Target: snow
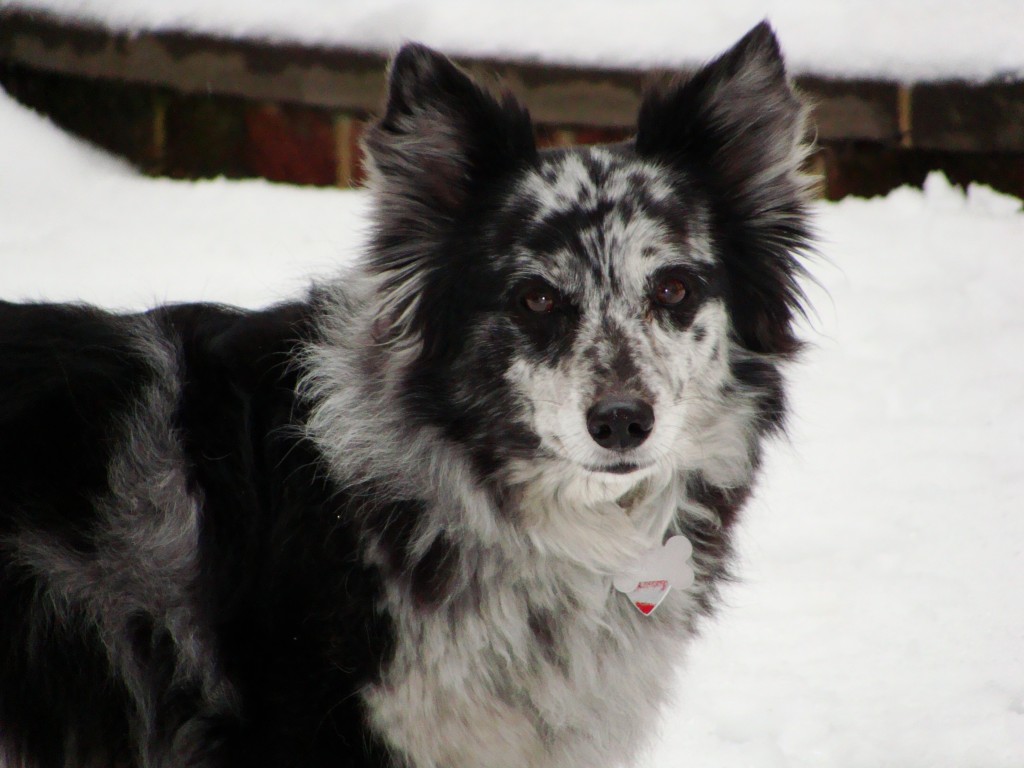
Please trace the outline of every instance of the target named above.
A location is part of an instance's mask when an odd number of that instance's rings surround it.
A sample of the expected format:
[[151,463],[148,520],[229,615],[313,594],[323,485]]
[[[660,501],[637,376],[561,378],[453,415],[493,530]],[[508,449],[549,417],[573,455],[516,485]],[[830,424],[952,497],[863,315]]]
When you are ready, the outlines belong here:
[[[770,450],[764,481],[740,528],[739,582],[727,589],[719,618],[707,624],[681,672],[678,699],[667,711],[655,746],[640,768],[719,766],[846,768],[1020,768],[1024,763],[1024,257],[1024,221],[1020,201],[975,186],[965,195],[934,174],[923,190],[901,189],[884,198],[817,206],[824,255],[813,270],[821,286],[810,286],[816,312],[805,333],[814,346],[792,373],[794,415],[791,438]],[[181,182],[140,178],[124,165],[71,139],[0,93],[0,297],[11,299],[83,299],[121,308],[140,308],[165,300],[222,300],[255,306],[297,294],[309,274],[325,274],[352,257],[365,237],[365,195],[354,191],[300,189],[259,182]]]
[[405,40],[417,40],[454,54],[618,67],[686,67],[716,55],[764,17],[776,25],[794,73],[909,80],[1024,78],[1024,4],[1019,0],[759,0],[732,0],[727,3],[686,3],[675,0],[594,0],[559,4],[544,0],[476,0],[380,0],[361,4],[331,0],[173,0],[0,0],[0,5],[54,12],[127,30],[183,29],[198,32],[390,51]]
[[793,373],[795,415],[790,443],[771,453],[762,486],[741,530],[742,582],[729,592],[723,619],[706,631],[683,673],[681,697],[652,767],[686,766],[685,754],[700,754],[694,765],[826,766],[1024,766],[1024,377],[1024,313],[1020,288],[1024,275],[1024,218],[1019,201],[976,186],[966,196],[933,174],[923,192],[902,188],[883,200],[848,200],[820,208],[820,224],[829,262],[814,269],[824,288],[812,291],[818,317],[807,335],[816,346]]
[[339,259],[354,252],[363,229],[364,196],[337,191],[279,185],[263,181],[230,182],[220,179],[193,184],[140,177],[128,166],[57,131],[43,118],[17,105],[0,89],[0,293],[0,297],[12,299],[87,300],[124,309],[146,307],[163,301],[214,300],[252,307],[290,296],[307,284],[309,273],[333,272]]

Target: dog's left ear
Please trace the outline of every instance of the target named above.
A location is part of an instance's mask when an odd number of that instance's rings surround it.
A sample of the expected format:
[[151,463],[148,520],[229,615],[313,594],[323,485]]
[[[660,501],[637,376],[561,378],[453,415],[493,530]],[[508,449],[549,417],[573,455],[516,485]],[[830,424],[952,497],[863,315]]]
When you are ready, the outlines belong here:
[[474,82],[445,56],[419,44],[406,44],[393,59],[389,74],[385,115],[369,129],[364,141],[370,165],[370,184],[385,205],[395,205],[391,213],[426,216],[434,222],[455,216],[472,199],[476,187],[535,155],[532,127],[527,111],[507,92],[499,100]]
[[730,275],[735,276],[732,287],[737,332],[746,347],[757,352],[787,354],[800,346],[790,330],[791,315],[801,307],[802,295],[795,277],[803,272],[795,256],[808,247],[807,183],[799,170],[805,155],[805,111],[790,85],[779,46],[771,27],[764,21],[745,35],[736,45],[690,77],[674,81],[647,94],[639,112],[636,151],[641,155],[670,163],[705,187],[716,208],[718,235]]

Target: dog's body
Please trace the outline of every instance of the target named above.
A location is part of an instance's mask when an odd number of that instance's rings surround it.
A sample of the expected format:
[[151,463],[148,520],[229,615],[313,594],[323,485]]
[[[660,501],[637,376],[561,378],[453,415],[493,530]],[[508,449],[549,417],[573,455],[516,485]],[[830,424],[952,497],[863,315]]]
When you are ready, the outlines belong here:
[[[646,96],[635,142],[614,147],[536,152],[528,116],[509,98],[494,100],[438,54],[410,45],[393,62],[386,114],[367,136],[378,230],[365,261],[336,284],[316,288],[305,301],[254,313],[207,305],[163,307],[143,315],[117,316],[84,307],[0,305],[0,758],[32,766],[350,766],[587,768],[631,761],[653,722],[672,668],[726,573],[732,524],[757,472],[761,440],[780,427],[784,405],[779,365],[798,349],[790,325],[801,298],[795,280],[807,236],[800,166],[802,119],[770,30],[764,24],[699,73]],[[684,534],[693,545],[694,586],[672,592],[651,616],[642,616],[611,581],[670,534]]]

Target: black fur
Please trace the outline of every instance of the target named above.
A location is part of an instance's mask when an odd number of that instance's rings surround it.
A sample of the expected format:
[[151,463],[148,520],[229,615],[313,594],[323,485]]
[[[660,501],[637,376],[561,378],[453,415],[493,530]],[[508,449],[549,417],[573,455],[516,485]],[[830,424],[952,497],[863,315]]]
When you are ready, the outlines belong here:
[[[195,610],[217,632],[209,663],[234,683],[240,706],[199,725],[199,743],[174,746],[181,764],[296,766],[384,764],[383,751],[364,727],[358,700],[349,695],[388,657],[388,620],[374,612],[381,578],[353,560],[358,531],[340,524],[337,511],[358,503],[331,485],[319,468],[316,452],[300,435],[302,408],[296,399],[295,345],[309,333],[309,306],[289,305],[258,314],[197,304],[159,309],[147,317],[175,346],[183,389],[172,428],[182,444],[190,491],[202,499],[200,570],[191,586]],[[138,729],[132,699],[107,659],[87,611],[75,605],[57,608],[39,601],[46,591],[46,576],[11,558],[11,537],[35,532],[87,560],[97,549],[95,500],[109,492],[106,471],[134,398],[154,374],[130,336],[139,318],[114,317],[91,309],[0,304],[0,381],[4,382],[0,444],[0,550],[4,555],[0,583],[0,659],[0,733],[7,760],[32,755],[40,767],[93,764],[141,765],[130,738]],[[170,744],[198,707],[195,681],[173,679],[175,649],[166,633],[140,612],[132,641],[145,684],[160,692],[159,732]],[[393,506],[386,513],[398,518],[416,511]]]

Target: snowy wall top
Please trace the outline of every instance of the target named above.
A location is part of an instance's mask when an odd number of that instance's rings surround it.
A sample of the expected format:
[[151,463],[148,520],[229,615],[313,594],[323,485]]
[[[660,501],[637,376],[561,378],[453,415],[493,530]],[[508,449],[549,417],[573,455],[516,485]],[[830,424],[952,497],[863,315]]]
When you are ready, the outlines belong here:
[[368,4],[347,0],[172,0],[0,0],[0,7],[45,12],[126,31],[180,31],[387,52],[406,40],[418,40],[455,55],[614,68],[688,67],[717,54],[762,18],[769,18],[779,32],[793,73],[834,77],[913,81],[963,80],[974,81],[1024,81],[1024,3],[1020,0],[761,0],[732,0],[728,3],[686,3],[675,0],[572,0],[556,3],[545,0],[377,0]]

